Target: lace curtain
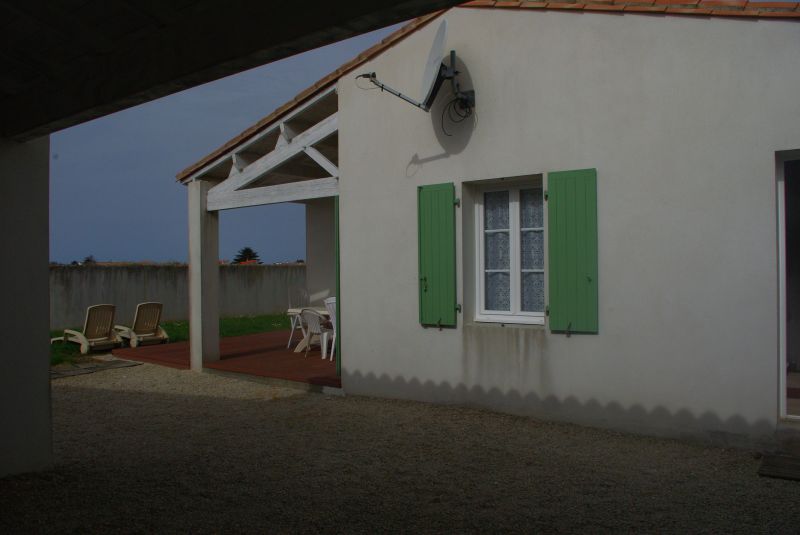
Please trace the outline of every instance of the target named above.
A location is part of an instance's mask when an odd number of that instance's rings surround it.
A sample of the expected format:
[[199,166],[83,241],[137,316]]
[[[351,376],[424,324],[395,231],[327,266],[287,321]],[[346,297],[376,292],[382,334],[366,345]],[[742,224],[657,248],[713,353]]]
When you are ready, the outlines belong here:
[[520,191],[520,218],[521,228],[543,228],[543,192],[542,188],[535,188],[533,189],[524,189]]
[[486,270],[504,270],[502,271],[486,271],[485,276],[485,307],[490,310],[510,311],[510,261],[509,194],[508,190],[484,193],[484,230],[485,254],[484,265]]
[[[511,289],[513,284],[519,294],[519,306],[521,311],[530,312],[544,312],[544,266],[543,193],[542,188],[519,189],[519,222],[512,222],[510,207],[511,191],[497,191],[484,193],[484,282],[485,300],[484,305],[487,310],[511,312]],[[519,265],[511,266],[511,256],[512,240],[517,250]]]
[[521,189],[520,193],[521,271],[521,310],[529,312],[544,312],[544,245],[543,222],[543,192],[541,188]]
[[496,191],[494,192],[486,192],[484,195],[484,227],[486,230],[509,229],[509,191]]

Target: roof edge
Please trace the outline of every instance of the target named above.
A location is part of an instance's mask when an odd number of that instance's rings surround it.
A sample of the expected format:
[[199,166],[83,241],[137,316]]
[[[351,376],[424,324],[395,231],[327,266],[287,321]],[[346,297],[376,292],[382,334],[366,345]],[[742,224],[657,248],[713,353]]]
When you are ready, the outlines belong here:
[[796,1],[706,0],[562,0],[558,1],[536,0],[510,1],[496,0],[473,0],[457,6],[463,8],[528,9],[586,11],[606,11],[615,12],[690,15],[722,17],[776,18],[800,19],[800,4]]

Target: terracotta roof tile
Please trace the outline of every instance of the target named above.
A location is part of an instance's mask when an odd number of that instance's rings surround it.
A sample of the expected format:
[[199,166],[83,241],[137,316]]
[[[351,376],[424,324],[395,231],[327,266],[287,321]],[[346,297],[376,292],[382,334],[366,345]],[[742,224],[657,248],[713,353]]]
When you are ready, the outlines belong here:
[[618,4],[600,4],[592,2],[594,3],[587,4],[584,10],[591,11],[612,11],[623,12],[626,6]]
[[[679,15],[765,18],[800,19],[800,4],[796,2],[749,2],[745,0],[590,0],[585,2],[507,1],[475,0],[460,5],[459,8],[496,9],[541,9],[552,10],[639,13],[664,13],[670,15]],[[379,43],[368,49],[301,92],[267,116],[205,157],[177,174],[177,180],[184,180],[266,129],[282,116],[299,106],[323,90],[335,84],[338,79],[386,50],[443,13],[439,11],[416,19],[385,38]]]
[[697,8],[675,7],[667,7],[665,13],[669,14],[682,15],[710,15],[713,11],[709,9]]
[[747,8],[762,10],[769,9],[775,9],[796,10],[800,4],[797,2],[747,2]]
[[[765,17],[781,16],[772,13],[793,13],[800,10],[800,2],[763,2],[743,0],[602,0],[546,2],[542,1],[531,1],[511,2],[484,0],[474,0],[458,6],[459,8],[502,9],[540,8],[559,10],[616,11],[612,6],[663,6],[667,9],[657,11],[668,13],[727,16],[732,12],[739,12],[745,14],[738,16]],[[634,13],[641,12],[650,12],[656,10],[626,9],[625,11]]]
[[577,9],[579,10],[584,8],[585,4],[581,3],[565,2],[548,2],[547,7],[549,9]]
[[747,0],[701,0],[699,5],[702,7],[717,8],[725,7],[726,8],[738,8],[743,9],[747,4]]
[[627,12],[665,12],[667,8],[666,6],[650,6],[630,5],[626,5],[624,11]]
[[746,17],[758,17],[760,13],[756,10],[748,11],[744,10],[740,10],[726,8],[726,9],[712,9],[712,15],[721,16]]
[[763,12],[758,16],[763,17],[789,18],[800,19],[800,11],[790,11],[786,12]]

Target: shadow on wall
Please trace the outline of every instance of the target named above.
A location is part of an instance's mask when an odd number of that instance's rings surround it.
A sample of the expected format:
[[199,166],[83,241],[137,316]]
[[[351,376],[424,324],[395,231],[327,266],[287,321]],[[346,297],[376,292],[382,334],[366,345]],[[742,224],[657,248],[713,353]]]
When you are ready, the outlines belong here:
[[[467,146],[477,125],[477,109],[479,104],[473,109],[471,114],[466,115],[453,105],[454,94],[450,81],[445,81],[429,112],[431,123],[438,142],[442,149],[440,153],[425,155],[414,154],[406,167],[406,177],[412,177],[427,163],[461,153]],[[456,58],[456,67],[459,72],[458,81],[462,91],[474,89],[471,77],[468,69],[461,59]],[[480,95],[476,95],[476,102],[479,103]]]
[[503,391],[497,388],[485,389],[479,386],[455,385],[410,379],[347,370],[345,360],[342,371],[342,384],[345,391],[350,394],[413,400],[445,404],[456,404],[539,418],[544,420],[561,421],[646,435],[700,441],[724,447],[738,447],[762,449],[771,449],[776,447],[776,430],[774,424],[766,420],[749,422],[739,415],[724,419],[710,411],[697,415],[687,409],[671,412],[662,406],[648,410],[639,405],[625,407],[616,402],[603,404],[594,399],[582,402],[573,396],[561,399],[551,395],[543,397],[533,393],[522,394],[515,390]]

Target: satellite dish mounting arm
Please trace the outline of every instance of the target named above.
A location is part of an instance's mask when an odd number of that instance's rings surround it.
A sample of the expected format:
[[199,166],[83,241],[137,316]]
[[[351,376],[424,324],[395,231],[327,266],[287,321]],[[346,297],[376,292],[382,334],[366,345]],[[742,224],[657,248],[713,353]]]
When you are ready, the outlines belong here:
[[375,72],[371,72],[369,73],[364,73],[355,77],[358,78],[366,78],[373,84],[378,87],[383,91],[385,91],[425,111],[429,111],[429,108],[426,108],[424,104],[411,98],[404,94],[386,85],[378,80]]
[[471,110],[475,104],[475,94],[474,90],[461,91],[457,78],[459,71],[455,70],[456,58],[455,50],[451,50],[450,55],[450,64],[449,66],[442,62],[439,66],[438,72],[434,80],[432,88],[426,100],[422,102],[413,99],[378,80],[376,73],[374,72],[360,74],[356,78],[366,78],[373,84],[381,89],[427,112],[429,112],[436,97],[441,87],[445,80],[450,80],[455,97],[462,109]]

